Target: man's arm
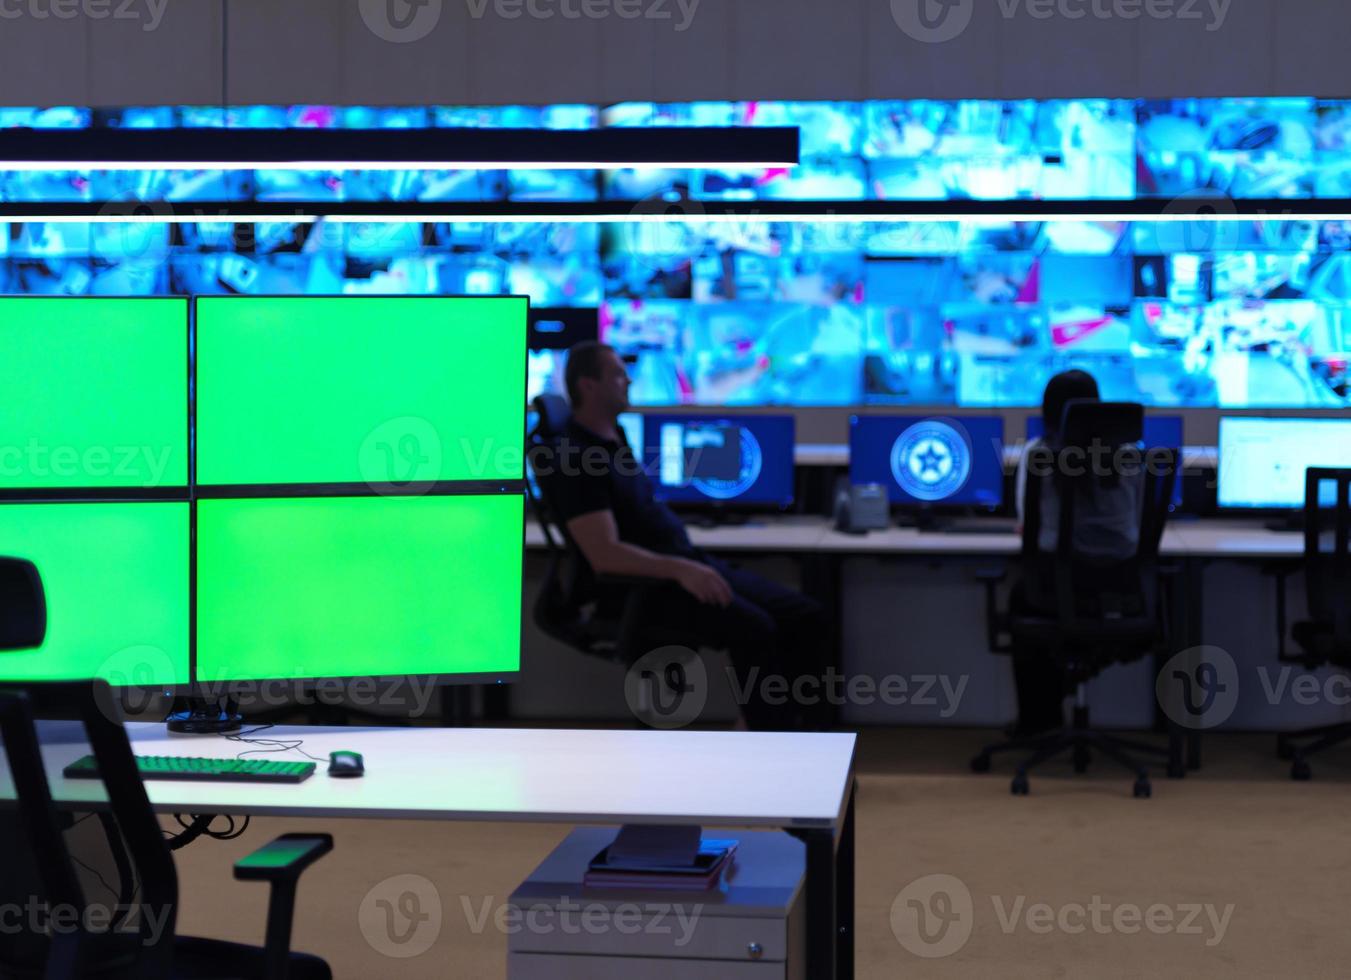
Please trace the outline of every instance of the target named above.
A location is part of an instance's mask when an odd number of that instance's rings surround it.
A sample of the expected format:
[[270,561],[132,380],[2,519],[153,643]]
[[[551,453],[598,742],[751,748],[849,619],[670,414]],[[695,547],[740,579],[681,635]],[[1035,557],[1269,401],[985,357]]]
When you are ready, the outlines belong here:
[[730,586],[714,569],[695,561],[673,556],[662,555],[620,540],[612,510],[598,510],[567,521],[567,529],[596,574],[648,578],[675,582],[701,602],[726,607],[734,597]]

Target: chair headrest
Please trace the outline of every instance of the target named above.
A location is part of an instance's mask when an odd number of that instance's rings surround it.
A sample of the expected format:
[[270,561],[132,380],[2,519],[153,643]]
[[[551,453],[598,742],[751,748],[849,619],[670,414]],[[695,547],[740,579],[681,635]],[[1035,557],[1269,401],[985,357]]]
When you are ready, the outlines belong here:
[[1066,404],[1061,427],[1064,446],[1084,448],[1099,444],[1115,447],[1136,443],[1143,439],[1144,421],[1144,406],[1138,403],[1104,402],[1093,400],[1072,400]]
[[0,557],[0,651],[13,651],[38,647],[44,642],[46,630],[46,613],[45,594],[39,572],[33,563],[24,559]]
[[536,396],[532,403],[539,417],[538,434],[545,438],[557,438],[562,435],[572,416],[571,406],[565,398],[556,394],[546,393]]

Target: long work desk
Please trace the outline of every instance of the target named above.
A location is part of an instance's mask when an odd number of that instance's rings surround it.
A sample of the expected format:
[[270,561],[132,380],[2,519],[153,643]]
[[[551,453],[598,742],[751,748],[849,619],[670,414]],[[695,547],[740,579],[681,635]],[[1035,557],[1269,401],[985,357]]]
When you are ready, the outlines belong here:
[[[937,560],[986,558],[1007,560],[1018,557],[1022,544],[1010,521],[1007,533],[970,534],[896,527],[861,535],[841,534],[826,518],[797,515],[764,519],[740,526],[689,527],[692,543],[703,550],[737,555],[786,555],[796,559],[803,565],[805,590],[824,601],[838,623],[842,606],[840,562],[852,557]],[[1173,635],[1178,648],[1194,649],[1205,644],[1203,575],[1206,567],[1217,561],[1299,561],[1304,553],[1303,533],[1273,531],[1257,520],[1179,519],[1169,522],[1159,552],[1175,566],[1177,573],[1171,577]],[[1186,732],[1186,767],[1200,768],[1200,731]],[[527,531],[527,549],[544,547],[543,537],[535,523]],[[825,660],[842,670],[842,642]],[[1177,764],[1181,735],[1174,729],[1171,741]]]
[[[1021,550],[1020,538],[1011,530],[1007,533],[971,534],[897,527],[856,536],[835,531],[831,522],[821,517],[792,516],[760,519],[746,524],[709,527],[693,525],[688,528],[693,545],[706,551],[735,553],[851,555],[1014,556]],[[1255,521],[1189,520],[1178,519],[1167,527],[1159,553],[1165,558],[1233,559],[1237,560],[1295,558],[1303,555],[1304,537],[1298,532],[1274,532]],[[527,525],[526,549],[542,549],[546,543],[536,523]]]
[[[367,773],[361,779],[332,779],[322,769],[300,784],[146,781],[146,787],[155,812],[260,815],[322,819],[343,818],[591,824],[664,824],[781,829],[805,843],[807,868],[808,944],[806,977],[853,977],[854,909],[854,759],[856,738],[853,734],[571,730],[314,727],[269,728],[268,739],[303,741],[305,752],[322,758],[335,750],[356,750],[363,754]],[[96,809],[104,798],[101,782],[65,779],[62,768],[89,751],[77,723],[41,722],[44,764],[55,801],[66,809]],[[126,726],[137,754],[237,757],[242,745],[222,738],[170,736],[160,724],[132,723]],[[0,798],[14,799],[7,764],[0,755]]]

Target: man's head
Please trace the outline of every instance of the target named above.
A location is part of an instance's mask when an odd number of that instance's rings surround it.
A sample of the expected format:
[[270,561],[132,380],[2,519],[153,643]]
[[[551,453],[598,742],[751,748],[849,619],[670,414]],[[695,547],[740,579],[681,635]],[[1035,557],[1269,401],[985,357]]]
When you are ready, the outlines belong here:
[[1098,384],[1092,375],[1082,370],[1072,370],[1055,375],[1048,383],[1044,391],[1043,408],[1043,420],[1047,441],[1053,444],[1058,442],[1061,435],[1060,430],[1066,406],[1072,400],[1100,400]]
[[611,346],[594,341],[584,341],[572,347],[568,354],[565,372],[565,381],[568,394],[574,413],[583,411],[590,415],[604,417],[616,417],[629,408],[628,390],[631,382],[624,362]]

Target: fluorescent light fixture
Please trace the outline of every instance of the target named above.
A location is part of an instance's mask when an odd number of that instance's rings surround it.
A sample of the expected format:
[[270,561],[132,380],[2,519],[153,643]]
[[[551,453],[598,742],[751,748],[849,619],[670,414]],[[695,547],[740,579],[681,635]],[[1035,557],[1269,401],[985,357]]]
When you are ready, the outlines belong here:
[[347,170],[668,169],[731,168],[762,169],[796,167],[799,157],[798,129],[792,127],[721,128],[652,127],[587,130],[496,129],[390,129],[368,130],[271,129],[168,129],[6,130],[0,142],[0,171],[231,170],[343,171]]

